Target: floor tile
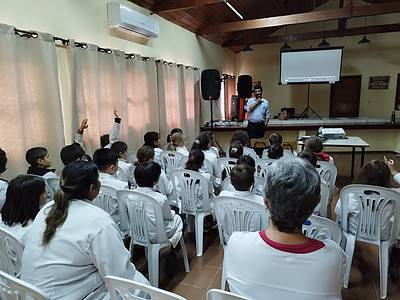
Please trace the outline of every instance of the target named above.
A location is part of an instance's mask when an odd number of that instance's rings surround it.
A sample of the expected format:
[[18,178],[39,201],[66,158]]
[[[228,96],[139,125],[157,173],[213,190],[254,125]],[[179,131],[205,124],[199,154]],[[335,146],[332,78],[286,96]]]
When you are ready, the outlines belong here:
[[183,283],[197,287],[206,289],[209,286],[215,275],[218,271],[219,269],[214,267],[202,265],[198,265],[200,266],[193,267],[190,272],[184,277],[182,283]]
[[196,287],[192,286],[182,283],[181,283],[175,287],[172,291],[172,292],[182,296],[189,300],[197,300],[202,299],[203,295],[205,295],[206,291],[206,289]]

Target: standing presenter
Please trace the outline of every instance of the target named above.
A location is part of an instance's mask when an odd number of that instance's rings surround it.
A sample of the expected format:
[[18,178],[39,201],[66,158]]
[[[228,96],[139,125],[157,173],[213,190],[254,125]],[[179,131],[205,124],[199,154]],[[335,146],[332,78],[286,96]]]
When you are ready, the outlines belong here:
[[268,124],[270,117],[269,103],[267,99],[262,98],[262,94],[263,90],[261,85],[256,85],[254,88],[254,97],[249,98],[245,106],[245,109],[248,113],[248,122],[247,129],[248,135],[250,139],[255,138],[263,138],[265,133],[266,127]]

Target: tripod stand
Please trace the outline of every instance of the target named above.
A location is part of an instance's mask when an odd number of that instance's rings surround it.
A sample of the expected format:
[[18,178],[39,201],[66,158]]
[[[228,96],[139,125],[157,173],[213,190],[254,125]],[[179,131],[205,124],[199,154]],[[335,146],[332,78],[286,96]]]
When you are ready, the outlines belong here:
[[[307,105],[305,109],[303,111],[298,118],[299,119],[303,119],[313,115],[314,114],[320,119],[322,119],[322,117],[311,108],[310,103],[310,83],[308,83],[308,85]],[[308,113],[311,111],[311,114]]]

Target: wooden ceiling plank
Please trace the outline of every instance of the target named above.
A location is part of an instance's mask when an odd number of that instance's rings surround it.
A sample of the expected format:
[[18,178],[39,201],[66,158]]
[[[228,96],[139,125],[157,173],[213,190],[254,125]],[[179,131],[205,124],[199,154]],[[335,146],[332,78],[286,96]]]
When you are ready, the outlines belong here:
[[260,44],[281,43],[286,42],[293,42],[298,41],[319,39],[324,38],[328,38],[359,35],[370,34],[384,33],[393,32],[400,32],[400,23],[391,24],[377,25],[364,27],[348,28],[341,32],[338,30],[334,30],[302,33],[285,36],[269,36],[252,40],[246,39],[238,40],[234,40],[224,44],[223,47],[231,47],[251,45]]
[[182,10],[204,6],[224,2],[224,0],[164,0],[164,1],[160,3],[161,4],[155,6],[153,10],[157,13],[162,12],[168,12]]
[[377,4],[357,6],[352,6],[352,0],[345,0],[342,8],[331,9],[320,11],[316,11],[289,15],[264,18],[240,21],[212,24],[197,32],[200,34],[216,32],[231,32],[272,27],[298,24],[316,22],[347,18],[356,17],[368,16],[400,12],[400,1],[381,4]]

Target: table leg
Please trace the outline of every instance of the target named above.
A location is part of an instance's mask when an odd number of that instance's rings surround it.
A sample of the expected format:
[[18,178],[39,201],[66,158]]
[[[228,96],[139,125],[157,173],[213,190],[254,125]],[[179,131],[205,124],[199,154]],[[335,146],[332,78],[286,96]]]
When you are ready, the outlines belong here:
[[355,153],[355,147],[352,147],[352,155],[351,170],[351,179],[355,178],[354,177],[354,169]]
[[364,164],[365,154],[365,147],[361,147],[361,168],[362,168]]

